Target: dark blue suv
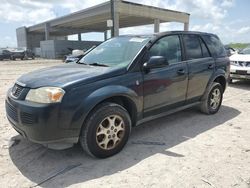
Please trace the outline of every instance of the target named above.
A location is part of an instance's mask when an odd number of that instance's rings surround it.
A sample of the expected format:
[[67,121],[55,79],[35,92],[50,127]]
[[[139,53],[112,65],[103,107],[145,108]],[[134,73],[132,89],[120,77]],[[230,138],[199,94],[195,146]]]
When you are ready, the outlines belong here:
[[40,70],[21,76],[8,92],[6,100],[6,108],[7,116],[14,129],[32,142],[40,143],[48,147],[60,149],[71,146],[75,143],[80,142],[84,150],[91,155],[101,158],[109,157],[117,153],[123,148],[127,141],[132,127],[149,120],[175,112],[193,106],[200,106],[201,111],[207,114],[214,114],[219,110],[229,75],[229,61],[225,49],[216,35],[206,33],[175,31],[150,35],[122,36],[111,39],[101,44],[86,55],[76,63],[57,66]]

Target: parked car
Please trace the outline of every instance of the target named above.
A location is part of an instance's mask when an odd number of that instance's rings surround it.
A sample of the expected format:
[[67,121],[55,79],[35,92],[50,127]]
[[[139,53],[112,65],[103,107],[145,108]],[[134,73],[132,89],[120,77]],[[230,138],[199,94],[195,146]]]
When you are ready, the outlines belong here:
[[230,78],[231,83],[234,79],[241,80],[250,80],[250,46],[249,46],[244,49],[238,52],[238,53],[231,56],[230,59],[231,64],[230,69]]
[[228,45],[223,46],[225,47],[226,51],[226,52],[228,56],[229,57],[234,54],[238,52],[233,48]]
[[19,48],[11,52],[11,59],[13,60],[20,59],[22,60],[30,58],[33,59],[35,58],[35,55],[31,50],[27,49],[26,50],[21,48]]
[[220,108],[229,75],[229,69],[230,63],[224,48],[217,36],[212,34],[193,32],[176,31],[143,36],[122,36],[111,39],[101,44],[86,55],[77,63],[71,63],[39,70],[22,76],[17,80],[15,84],[8,92],[6,100],[6,111],[7,117],[15,130],[31,141],[42,144],[55,149],[68,147],[75,143],[80,142],[83,149],[90,155],[101,158],[109,157],[121,151],[130,136],[131,128],[144,122],[156,118],[194,106],[199,106],[202,112],[209,114],[216,114]]
[[63,61],[66,63],[74,63],[81,59],[84,55],[82,54],[80,55],[69,55],[65,56],[65,60]]
[[9,50],[4,49],[0,49],[0,60],[11,59],[11,54]]
[[72,54],[65,56],[65,60],[63,61],[66,63],[75,63],[81,59],[85,55],[94,49],[96,46],[92,46],[91,48],[85,51],[83,50],[72,50]]

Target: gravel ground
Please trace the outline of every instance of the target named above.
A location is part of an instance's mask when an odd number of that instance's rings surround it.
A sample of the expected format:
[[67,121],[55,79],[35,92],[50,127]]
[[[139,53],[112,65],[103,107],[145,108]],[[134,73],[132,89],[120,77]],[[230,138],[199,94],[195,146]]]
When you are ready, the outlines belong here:
[[0,180],[0,187],[102,187],[119,187],[123,188],[134,187],[176,187],[180,188],[187,187],[226,187],[237,187],[250,188],[250,82],[237,82],[226,89],[222,109],[216,115],[210,116],[205,115],[194,109],[187,110],[159,119],[146,123],[133,129],[128,143],[122,152],[110,158],[102,160],[90,158],[82,151],[79,145],[69,149],[61,151],[50,150],[40,145],[32,143],[24,139],[12,129],[5,116],[4,100],[7,90],[19,76],[30,71],[62,63],[61,61],[49,60],[31,60],[27,61],[0,61]]

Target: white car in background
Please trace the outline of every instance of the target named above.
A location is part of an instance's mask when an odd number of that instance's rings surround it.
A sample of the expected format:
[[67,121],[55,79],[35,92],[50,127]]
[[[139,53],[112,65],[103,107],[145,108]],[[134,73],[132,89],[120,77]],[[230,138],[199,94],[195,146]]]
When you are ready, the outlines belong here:
[[231,66],[230,67],[230,77],[232,83],[233,79],[242,80],[250,80],[250,46],[246,47],[246,48],[231,56],[230,57]]

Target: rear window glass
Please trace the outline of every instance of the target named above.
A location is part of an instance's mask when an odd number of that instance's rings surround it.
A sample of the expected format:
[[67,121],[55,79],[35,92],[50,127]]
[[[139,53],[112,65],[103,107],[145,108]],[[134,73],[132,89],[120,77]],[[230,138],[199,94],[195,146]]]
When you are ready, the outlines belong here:
[[227,56],[225,49],[218,37],[211,35],[203,35],[203,37],[202,37],[206,43],[213,57],[223,57]]
[[203,54],[203,57],[210,57],[209,51],[208,50],[205,44],[202,40],[200,40]]
[[187,60],[189,60],[201,58],[203,57],[202,52],[201,45],[200,47],[200,42],[198,36],[194,35],[185,35],[183,36],[184,42],[184,43],[186,51],[186,56]]

